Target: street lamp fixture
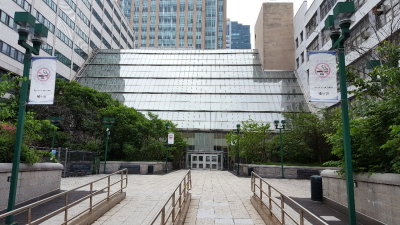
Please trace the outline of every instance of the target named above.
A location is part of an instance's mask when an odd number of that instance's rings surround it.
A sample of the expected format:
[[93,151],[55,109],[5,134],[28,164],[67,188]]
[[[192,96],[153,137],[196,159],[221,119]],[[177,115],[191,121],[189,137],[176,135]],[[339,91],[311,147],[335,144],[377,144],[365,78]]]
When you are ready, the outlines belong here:
[[[283,162],[284,164],[283,155],[283,145],[282,134],[282,130],[284,130],[286,126],[286,120],[280,120],[282,121],[276,120],[274,120],[275,129],[277,129],[279,130],[280,144],[280,149],[281,167],[281,178],[284,178],[284,171]],[[280,125],[282,126],[279,126]]]
[[[18,112],[18,120],[16,134],[15,147],[13,155],[13,159],[12,172],[10,182],[10,187],[9,194],[7,212],[12,211],[15,207],[16,193],[18,178],[20,159],[21,150],[23,138],[25,118],[26,107],[26,103],[28,95],[29,79],[29,75],[31,64],[31,59],[32,53],[38,56],[40,49],[41,41],[34,43],[31,47],[27,42],[32,33],[36,33],[40,34],[40,37],[43,38],[47,37],[47,33],[48,31],[46,27],[36,26],[35,22],[36,20],[34,16],[27,12],[16,12],[14,15],[14,22],[19,26],[18,33],[19,35],[18,44],[24,48],[25,48],[24,60],[23,77],[19,95]],[[13,216],[9,216],[5,219],[7,224],[13,224]]]
[[106,173],[106,167],[107,159],[108,147],[109,137],[111,132],[111,128],[112,126],[115,122],[115,118],[104,117],[103,120],[103,124],[106,128],[106,140],[105,147],[104,164],[103,173]]
[[[356,224],[356,220],[354,196],[353,176],[351,147],[350,130],[348,107],[347,89],[344,46],[345,42],[350,36],[350,29],[351,22],[350,18],[355,11],[354,1],[348,1],[346,2],[341,2],[337,3],[333,10],[333,15],[328,16],[328,18],[325,22],[325,29],[333,31],[330,36],[332,41],[332,45],[331,49],[334,49],[338,51],[339,70],[340,81],[341,103],[343,129],[343,139],[345,162],[346,177],[347,195],[349,220],[349,224],[354,225]],[[338,23],[339,29],[337,26]]]
[[238,137],[236,145],[237,145],[237,176],[241,175],[240,174],[240,124],[238,124],[236,125],[237,137]]

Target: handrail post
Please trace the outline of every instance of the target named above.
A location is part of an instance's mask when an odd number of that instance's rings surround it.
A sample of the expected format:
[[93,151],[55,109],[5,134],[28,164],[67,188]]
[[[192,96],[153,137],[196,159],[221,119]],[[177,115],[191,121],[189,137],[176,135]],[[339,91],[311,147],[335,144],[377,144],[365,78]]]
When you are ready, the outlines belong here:
[[90,212],[92,212],[93,201],[93,197],[92,193],[93,189],[93,183],[90,183]]
[[120,191],[122,194],[123,188],[123,171],[121,171],[121,177],[120,181],[121,183],[121,187]]
[[272,195],[271,191],[271,187],[272,186],[268,185],[268,192],[269,204],[269,208],[272,213],[271,209],[272,211],[272,202],[271,193]]
[[281,199],[281,218],[282,224],[285,224],[285,219],[284,204],[284,199],[282,194],[280,195]]
[[172,196],[172,221],[174,224],[175,220],[175,191]]
[[30,225],[32,220],[32,214],[31,216],[32,212],[32,208],[30,207],[29,206],[28,213],[28,224]]
[[181,208],[182,202],[182,183],[180,183],[179,186],[179,208]]
[[164,225],[165,223],[165,205],[162,209],[161,214],[161,225]]
[[65,223],[63,224],[67,225],[68,217],[68,206],[67,208],[68,202],[68,191],[65,195],[64,207],[65,207],[64,221]]
[[304,212],[301,208],[300,213],[300,225],[304,225]]
[[262,201],[262,180],[260,177],[260,198]]
[[108,177],[108,181],[107,194],[107,200],[109,200],[110,192],[110,174]]

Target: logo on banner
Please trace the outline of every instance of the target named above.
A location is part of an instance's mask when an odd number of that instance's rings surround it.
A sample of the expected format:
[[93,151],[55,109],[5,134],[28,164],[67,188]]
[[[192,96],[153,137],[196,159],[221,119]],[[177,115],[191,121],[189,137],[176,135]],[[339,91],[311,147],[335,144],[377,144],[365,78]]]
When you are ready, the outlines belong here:
[[54,98],[55,87],[56,69],[56,57],[32,57],[31,82],[30,88],[29,99],[28,104],[53,104]]
[[48,68],[40,68],[37,72],[36,74],[36,78],[40,81],[47,81],[50,77],[50,75],[51,77],[50,72]]
[[328,64],[325,63],[322,63],[318,64],[315,68],[315,73],[321,78],[325,78],[329,76],[331,72],[331,70]]
[[337,82],[336,75],[337,71],[336,66],[336,52],[332,51],[308,51],[309,57],[309,72],[310,70],[309,79],[310,97],[310,101],[315,102],[338,102]]

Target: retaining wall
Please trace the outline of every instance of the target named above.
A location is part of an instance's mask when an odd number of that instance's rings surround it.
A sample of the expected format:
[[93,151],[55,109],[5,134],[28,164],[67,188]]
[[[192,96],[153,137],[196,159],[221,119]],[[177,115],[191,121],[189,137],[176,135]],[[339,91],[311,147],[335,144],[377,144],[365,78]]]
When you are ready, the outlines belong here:
[[[393,174],[388,173],[384,174],[359,174],[354,176],[354,186],[356,210],[361,213],[382,222],[382,223],[395,225],[400,224],[400,174]],[[336,170],[324,170],[321,174],[323,181],[323,197],[347,207],[347,201],[346,180],[338,174]]]
[[[262,177],[267,178],[282,178],[281,171],[281,165],[266,165],[246,164],[240,164],[240,176],[249,176],[249,169],[252,168],[254,172]],[[290,179],[308,179],[312,175],[319,175],[321,171],[327,169],[327,167],[317,167],[297,166],[284,166],[284,177]],[[237,163],[234,170],[236,171]],[[328,168],[331,169],[337,169],[335,168]]]
[[[16,198],[16,205],[35,198],[60,190],[61,174],[63,167],[60,163],[37,163],[32,165],[20,164],[20,168],[19,170],[17,191]],[[0,163],[0,211],[1,211],[7,208],[9,193],[10,186],[9,177],[11,177],[12,165],[11,163]]]
[[[140,174],[148,174],[148,166],[151,165],[153,166],[153,173],[156,174],[164,173],[165,167],[165,162],[144,162],[140,161],[136,162],[128,161],[107,161],[106,165],[106,169],[107,173],[110,173],[115,172],[119,170],[121,164],[138,165],[140,165]],[[103,161],[101,162],[100,163],[100,173],[104,172],[103,171],[104,165],[104,161]],[[170,171],[174,168],[172,168],[172,163],[168,161],[168,171]]]

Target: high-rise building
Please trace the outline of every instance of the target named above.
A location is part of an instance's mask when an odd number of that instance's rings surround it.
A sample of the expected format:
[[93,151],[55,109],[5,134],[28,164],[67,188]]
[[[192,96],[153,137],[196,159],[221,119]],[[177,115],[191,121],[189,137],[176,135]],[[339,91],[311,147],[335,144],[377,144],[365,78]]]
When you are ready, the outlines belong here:
[[[358,68],[359,71],[365,73],[370,69],[369,63],[377,56],[375,49],[383,40],[389,40],[400,45],[400,0],[354,0],[356,11],[351,17],[350,37],[345,43],[346,64]],[[295,57],[296,73],[300,84],[305,94],[307,100],[309,100],[309,87],[308,83],[309,75],[309,68],[308,51],[325,50],[329,50],[332,45],[329,33],[324,31],[326,17],[333,14],[333,9],[337,3],[345,0],[314,0],[309,9],[305,0],[294,17],[294,36],[293,41],[295,44]],[[318,108],[332,105],[332,103],[328,104],[314,103]]]
[[127,18],[130,18],[130,23],[134,30],[136,35],[136,47],[155,47],[178,48],[215,49],[223,49],[226,45],[226,0],[119,0],[121,6]]
[[89,57],[94,50],[101,49],[126,49],[134,47],[134,36],[133,31],[129,26],[128,20],[124,16],[118,4],[111,0],[74,0],[9,0],[0,2],[0,16],[1,20],[0,27],[0,72],[4,73],[9,71],[18,74],[22,74],[23,64],[22,65],[24,50],[17,42],[18,38],[17,27],[13,19],[14,13],[18,11],[25,11],[29,12],[36,18],[37,22],[43,23],[49,30],[46,43],[42,44],[40,54],[42,56],[57,56],[57,75],[68,79],[72,79],[80,68]]
[[226,39],[226,48],[231,49],[251,49],[250,34],[250,26],[248,25],[243,25],[235,21],[232,21],[228,20],[227,25],[227,29],[226,34],[227,32]]
[[295,70],[294,61],[293,25],[293,3],[283,2],[267,2],[263,3],[255,27],[255,48],[259,51],[261,63],[264,70]]

